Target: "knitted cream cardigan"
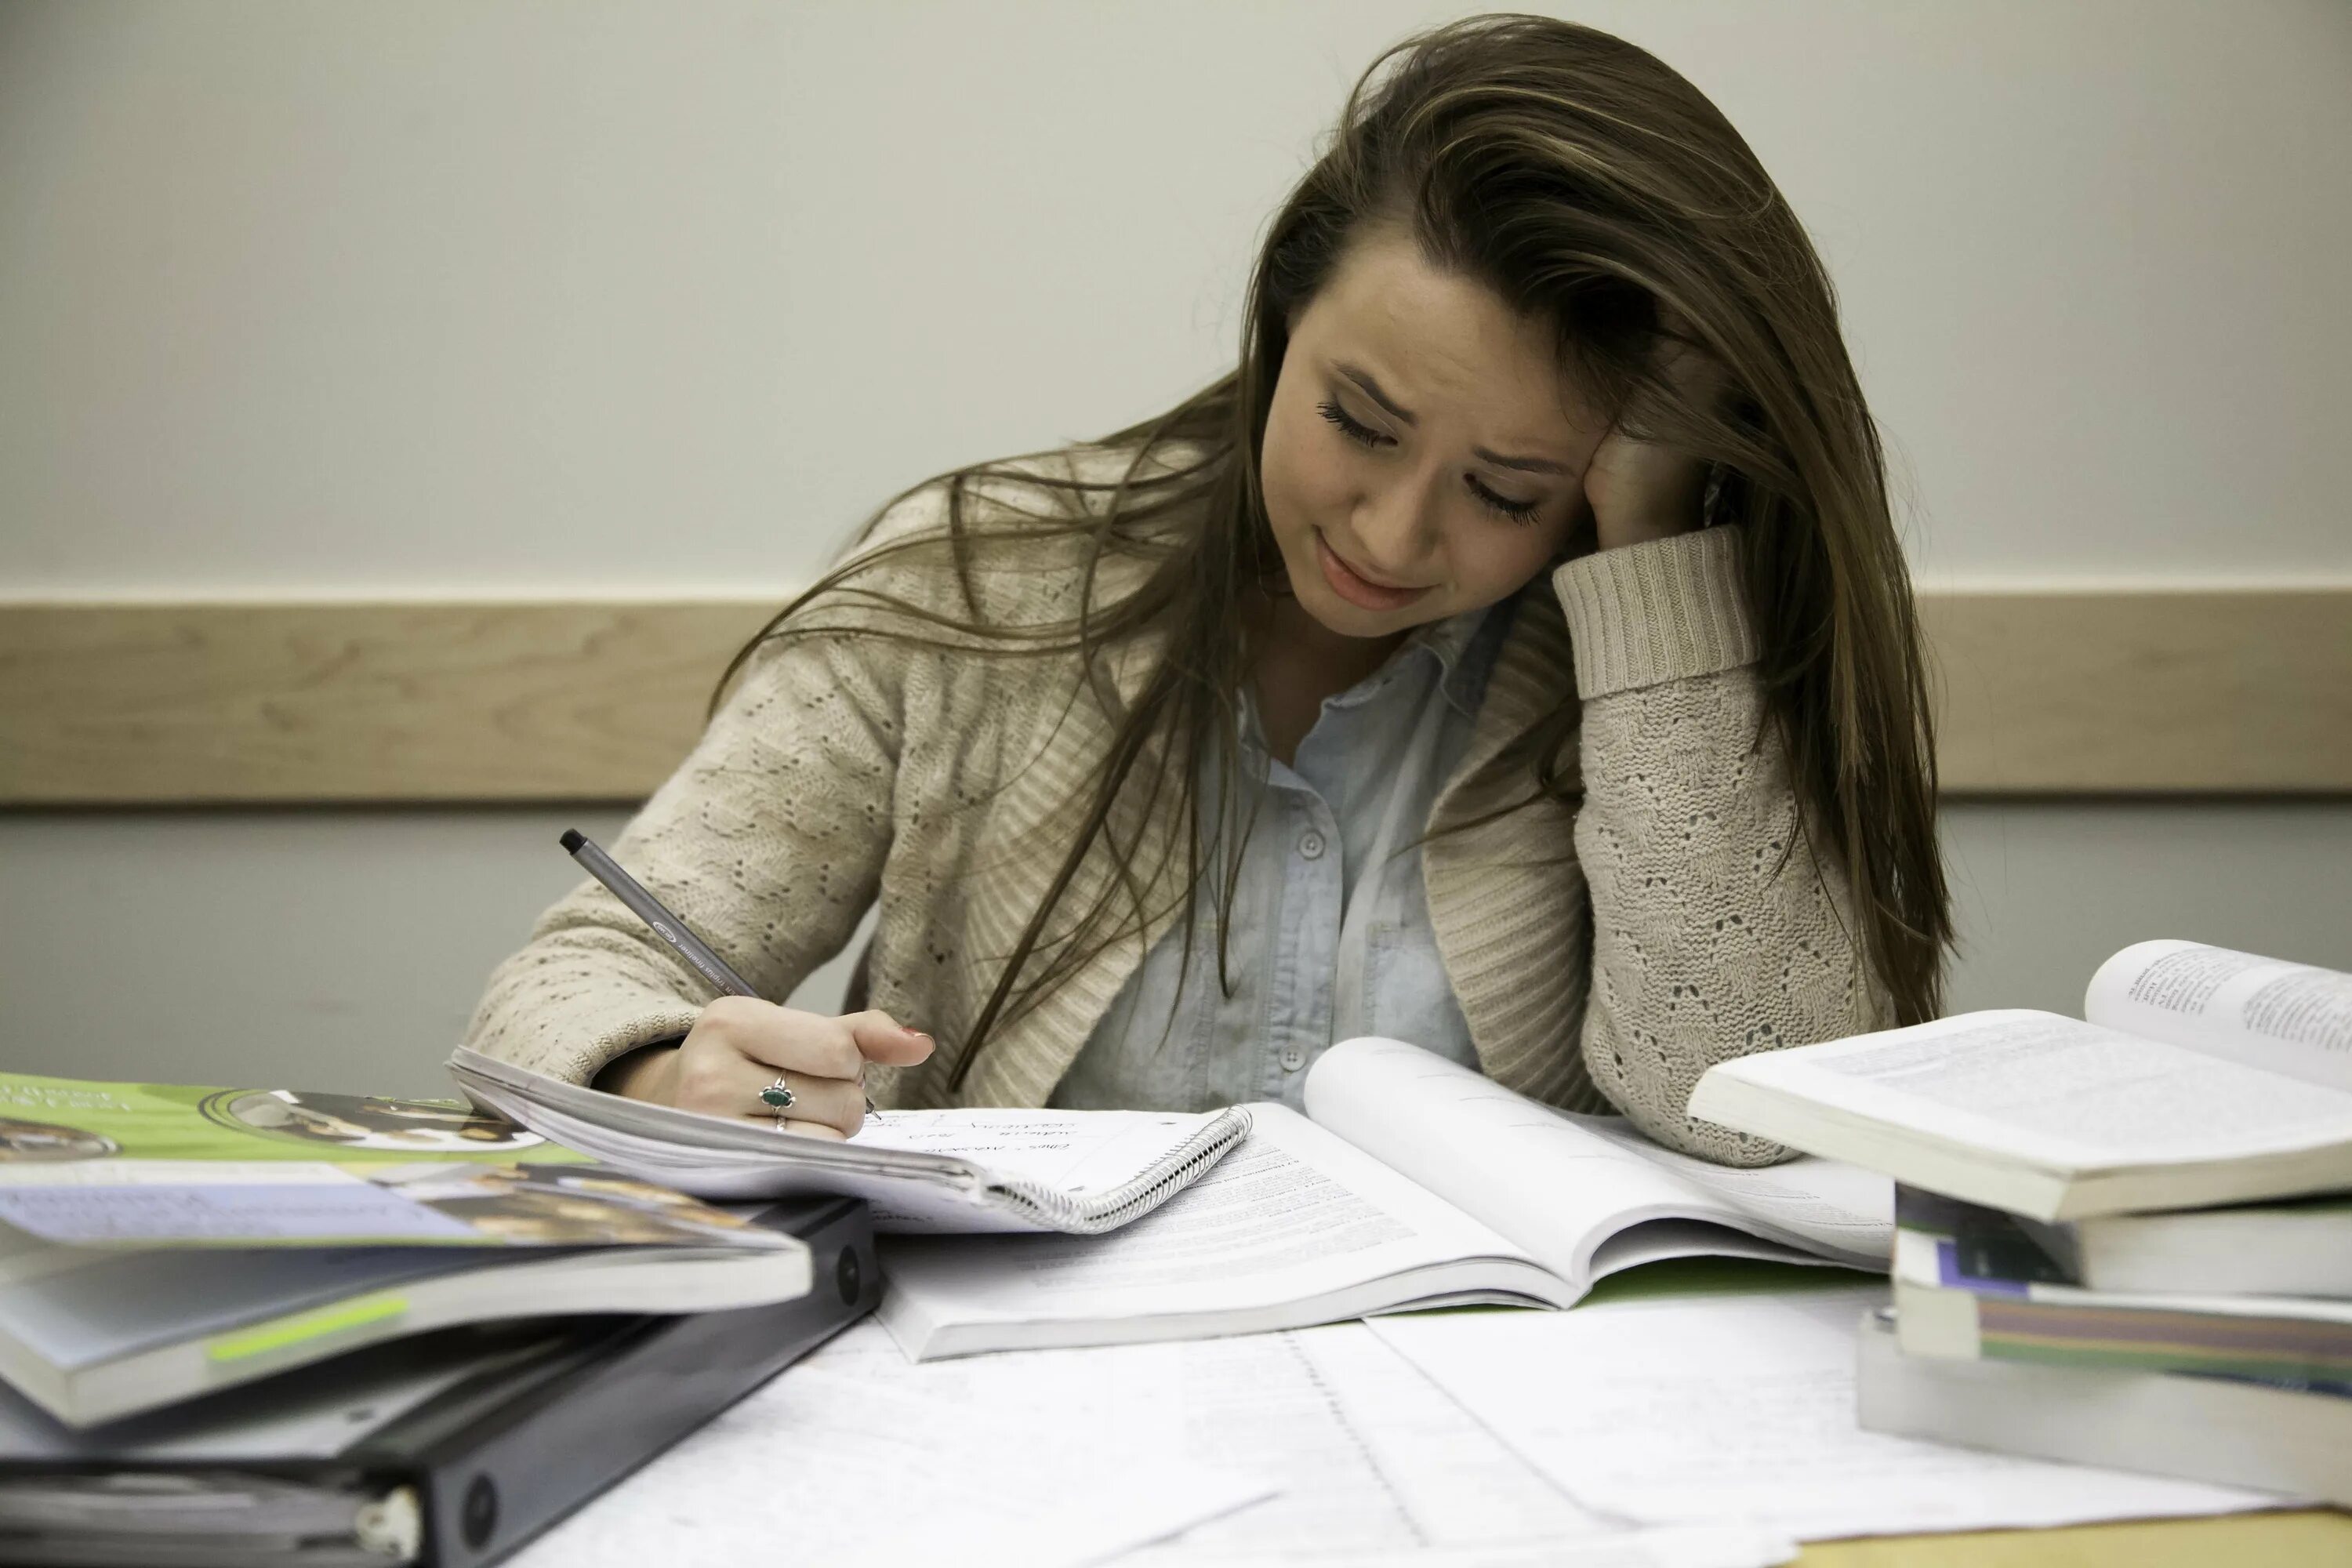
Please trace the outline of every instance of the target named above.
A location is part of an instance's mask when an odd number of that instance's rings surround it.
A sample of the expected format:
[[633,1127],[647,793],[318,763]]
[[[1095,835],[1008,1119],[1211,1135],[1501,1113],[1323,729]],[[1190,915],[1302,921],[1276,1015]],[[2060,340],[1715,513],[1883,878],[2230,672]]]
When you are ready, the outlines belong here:
[[[1424,846],[1425,885],[1433,933],[1486,1073],[1516,1090],[1571,1110],[1620,1110],[1660,1142],[1725,1163],[1764,1163],[1786,1150],[1685,1116],[1694,1082],[1715,1061],[1880,1026],[1886,1005],[1861,971],[1841,874],[1811,857],[1779,748],[1766,742],[1735,527],[1721,526],[1570,560],[1523,595],[1482,701],[1468,753],[1438,793],[1432,832],[1528,793],[1526,768],[1497,763],[1503,744],[1548,710],[1579,702],[1581,802],[1548,798]],[[1152,649],[1130,645],[1090,685],[1076,656],[990,658],[836,634],[762,646],[691,752],[610,849],[764,994],[780,998],[845,944],[878,895],[870,1003],[939,1041],[929,1062],[867,1075],[878,1106],[1043,1105],[1148,946],[1178,918],[1163,895],[1141,932],[1114,943],[990,1039],[958,1095],[945,1085],[1002,963],[1061,863],[1112,731],[1111,703],[1131,701],[1150,672]],[[525,946],[497,967],[467,1029],[467,1045],[580,1082],[635,1047],[687,1031],[711,992],[597,883],[586,880],[541,916]],[[976,572],[979,608],[1001,623],[1054,622],[1073,615],[1081,584],[1066,547],[1050,560],[1043,548]],[[968,613],[942,568],[903,559],[871,567],[874,586]],[[945,485],[934,480],[886,512],[870,539],[899,538],[943,521]],[[1150,868],[1174,839],[1129,791],[1113,824]],[[1097,842],[1057,909],[1065,921],[1088,907],[1116,872]],[[1087,479],[1115,478],[1130,454],[1076,447],[1052,460]],[[810,607],[811,624],[873,624],[846,599]],[[1135,580],[1113,563],[1097,592]]]

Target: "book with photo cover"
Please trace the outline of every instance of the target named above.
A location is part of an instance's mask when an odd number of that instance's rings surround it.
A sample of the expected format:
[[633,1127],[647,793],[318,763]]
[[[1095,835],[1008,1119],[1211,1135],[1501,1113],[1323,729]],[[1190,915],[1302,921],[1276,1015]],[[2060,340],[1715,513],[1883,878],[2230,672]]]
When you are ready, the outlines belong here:
[[557,1313],[700,1311],[791,1300],[809,1289],[810,1260],[794,1238],[591,1160],[463,1103],[301,1091],[105,1082],[0,1073],[0,1377],[59,1419],[79,1424],[112,1419],[373,1342],[457,1323]]

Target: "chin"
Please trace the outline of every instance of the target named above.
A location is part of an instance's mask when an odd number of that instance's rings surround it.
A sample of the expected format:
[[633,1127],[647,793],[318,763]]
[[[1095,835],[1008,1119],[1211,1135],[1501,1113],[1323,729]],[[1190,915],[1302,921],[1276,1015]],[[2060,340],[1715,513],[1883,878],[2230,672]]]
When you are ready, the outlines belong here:
[[1348,603],[1318,585],[1318,592],[1311,597],[1302,599],[1302,605],[1328,629],[1340,635],[1360,638],[1370,638],[1396,632],[1413,623],[1414,617],[1405,612],[1378,612]]
[[1363,639],[1391,636],[1443,616],[1427,613],[1419,604],[1395,611],[1376,611],[1351,603],[1337,595],[1318,577],[1301,591],[1297,573],[1290,576],[1299,604],[1318,623],[1335,635]]

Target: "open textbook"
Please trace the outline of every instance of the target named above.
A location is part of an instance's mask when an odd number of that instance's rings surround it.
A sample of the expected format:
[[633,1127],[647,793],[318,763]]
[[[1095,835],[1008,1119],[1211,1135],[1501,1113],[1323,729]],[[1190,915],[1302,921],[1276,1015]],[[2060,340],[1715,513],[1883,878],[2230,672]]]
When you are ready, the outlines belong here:
[[2104,963],[2088,984],[2083,1021],[2030,1009],[1984,1011],[1721,1063],[1703,1076],[1689,1106],[1691,1116],[1866,1166],[1921,1188],[2042,1220],[2237,1203],[2352,1187],[2352,975],[2176,940],[2130,945]]
[[1892,1235],[1892,1184],[1866,1172],[1815,1159],[1750,1170],[1721,1167],[1658,1147],[1619,1118],[1565,1114],[1524,1098],[1465,1068],[1401,1041],[1366,1037],[1332,1046],[1308,1072],[1306,1117],[1276,1103],[1249,1106],[1253,1130],[1243,1148],[1159,1211],[1109,1237],[892,1238],[880,1251],[887,1289],[879,1316],[909,1357],[1253,1332],[1328,1322],[1383,1311],[1475,1303],[1566,1308],[1609,1273],[1656,1259],[1709,1254],[1885,1268]]
[[866,1199],[878,1232],[939,1233],[1050,1231],[1089,1235],[1114,1229],[1154,1209],[1199,1177],[1250,1131],[1250,1116],[1238,1108],[1202,1114],[1003,1110],[892,1110],[874,1117],[846,1142],[778,1133],[771,1124],[689,1111],[593,1090],[460,1047],[447,1066],[473,1100],[553,1141],[655,1182],[708,1198],[738,1199],[824,1192]]
[[103,1082],[0,1073],[0,1377],[62,1421],[81,1426],[172,1403],[383,1341],[459,1323],[573,1312],[675,1312],[760,1305],[805,1295],[812,1279],[808,1248],[795,1238],[606,1168],[457,1102],[291,1091]]

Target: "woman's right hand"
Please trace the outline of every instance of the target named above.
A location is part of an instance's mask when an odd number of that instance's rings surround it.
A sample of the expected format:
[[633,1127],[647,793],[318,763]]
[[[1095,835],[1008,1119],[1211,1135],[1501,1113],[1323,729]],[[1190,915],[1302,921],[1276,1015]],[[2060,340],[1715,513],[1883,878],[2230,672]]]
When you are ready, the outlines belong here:
[[782,1111],[782,1130],[819,1137],[845,1139],[862,1125],[866,1100],[862,1079],[866,1064],[912,1065],[925,1060],[935,1047],[931,1037],[907,1029],[878,1009],[838,1016],[798,1011],[747,996],[726,995],[707,1004],[688,1037],[675,1046],[646,1047],[614,1060],[595,1077],[593,1087],[652,1102],[768,1124],[780,1113],[761,1100],[760,1093],[782,1077],[794,1101]]

